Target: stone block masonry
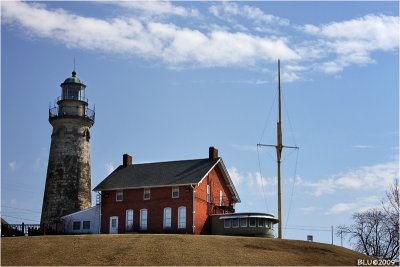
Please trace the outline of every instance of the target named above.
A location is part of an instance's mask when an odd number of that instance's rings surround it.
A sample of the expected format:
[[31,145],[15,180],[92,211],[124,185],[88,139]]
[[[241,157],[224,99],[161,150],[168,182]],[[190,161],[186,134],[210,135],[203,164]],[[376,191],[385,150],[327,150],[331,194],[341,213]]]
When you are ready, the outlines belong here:
[[51,144],[43,203],[42,212],[41,223],[52,224],[62,216],[91,207],[91,175],[90,152],[90,134],[89,129],[92,124],[78,119],[61,118],[53,122],[53,131],[51,139]]

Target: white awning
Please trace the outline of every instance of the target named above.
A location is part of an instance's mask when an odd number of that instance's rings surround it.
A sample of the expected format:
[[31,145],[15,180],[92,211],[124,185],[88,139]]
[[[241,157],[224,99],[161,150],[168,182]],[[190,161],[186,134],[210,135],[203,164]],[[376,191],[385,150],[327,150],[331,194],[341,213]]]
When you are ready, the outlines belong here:
[[263,218],[272,219],[276,219],[274,217],[263,215],[250,215],[247,217],[254,218]]
[[218,218],[223,220],[225,219],[229,219],[246,218],[261,218],[274,219],[276,219],[270,216],[262,215],[237,215],[235,216],[226,216]]

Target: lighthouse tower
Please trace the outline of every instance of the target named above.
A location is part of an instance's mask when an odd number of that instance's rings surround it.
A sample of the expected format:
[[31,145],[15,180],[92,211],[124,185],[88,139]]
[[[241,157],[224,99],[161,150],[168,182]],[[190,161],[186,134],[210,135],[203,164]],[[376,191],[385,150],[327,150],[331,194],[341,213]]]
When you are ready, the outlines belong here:
[[51,139],[51,143],[41,217],[41,224],[47,224],[53,227],[57,227],[60,217],[78,211],[91,207],[91,175],[90,152],[90,128],[94,125],[95,111],[88,108],[88,100],[85,96],[86,85],[82,83],[80,79],[76,77],[76,72],[72,71],[72,76],[66,79],[61,85],[61,95],[57,100],[57,106],[49,109],[49,121],[53,128]]

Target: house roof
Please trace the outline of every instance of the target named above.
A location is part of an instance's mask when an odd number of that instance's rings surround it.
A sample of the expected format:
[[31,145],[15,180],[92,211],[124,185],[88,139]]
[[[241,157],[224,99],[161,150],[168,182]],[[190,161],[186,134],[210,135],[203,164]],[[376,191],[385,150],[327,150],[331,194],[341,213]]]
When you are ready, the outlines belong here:
[[8,225],[8,222],[6,221],[2,218],[1,219],[1,224]]
[[206,158],[204,159],[185,160],[177,161],[161,162],[138,164],[134,164],[126,166],[121,165],[115,170],[98,185],[92,190],[96,191],[113,190],[132,188],[161,187],[164,186],[190,185],[199,184],[206,175],[217,165],[220,167],[227,185],[231,192],[235,202],[240,202],[240,199],[225,167],[221,158],[210,159]]

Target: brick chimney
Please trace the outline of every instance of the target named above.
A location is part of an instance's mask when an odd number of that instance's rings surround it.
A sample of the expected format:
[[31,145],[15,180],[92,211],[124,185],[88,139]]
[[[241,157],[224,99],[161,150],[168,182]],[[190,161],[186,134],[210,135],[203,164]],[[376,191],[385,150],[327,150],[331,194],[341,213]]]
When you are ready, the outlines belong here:
[[209,148],[209,159],[214,159],[218,158],[218,149],[212,146],[210,147]]
[[132,156],[131,156],[128,154],[123,154],[123,166],[127,166],[132,165]]

